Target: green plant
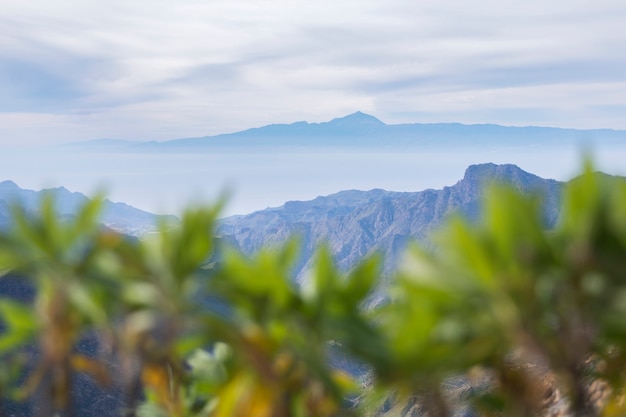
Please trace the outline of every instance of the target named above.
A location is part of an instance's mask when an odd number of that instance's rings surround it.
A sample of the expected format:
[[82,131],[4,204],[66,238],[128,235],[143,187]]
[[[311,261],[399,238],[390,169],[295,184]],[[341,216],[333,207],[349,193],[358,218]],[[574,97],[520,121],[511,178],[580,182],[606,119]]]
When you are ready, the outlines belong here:
[[[419,397],[418,404],[433,415],[449,415],[455,406],[442,386],[455,375],[478,376],[477,388],[464,397],[482,415],[531,416],[546,411],[542,380],[549,379],[550,388],[563,394],[573,416],[616,416],[626,414],[623,398],[626,351],[626,186],[623,179],[596,174],[588,166],[582,176],[570,182],[564,192],[561,219],[554,231],[543,229],[540,196],[523,196],[505,186],[493,185],[485,194],[483,216],[476,224],[455,216],[434,236],[435,250],[412,248],[398,270],[386,303],[367,311],[363,308],[378,279],[380,264],[378,257],[365,258],[348,274],[339,273],[327,248],[321,247],[309,278],[302,286],[292,282],[290,271],[298,251],[296,240],[247,258],[213,238],[219,207],[186,211],[179,225],[162,224],[157,234],[137,241],[98,226],[99,198],[89,203],[72,219],[57,219],[52,198],[45,200],[37,217],[14,211],[14,228],[0,234],[0,270],[18,272],[36,290],[33,305],[6,298],[0,300],[0,314],[5,328],[0,335],[0,385],[2,398],[32,399],[51,414],[74,415],[72,383],[78,373],[88,375],[103,385],[116,385],[125,395],[120,412],[128,415],[193,417],[381,415],[386,408],[381,403],[402,405],[401,399]],[[330,366],[330,346],[368,366],[371,371],[365,381]],[[98,351],[80,352],[76,347],[85,338],[97,339]],[[594,398],[590,391],[595,383],[607,388],[603,399]]]
[[[565,188],[560,222],[554,230],[544,231],[539,195],[522,196],[507,186],[493,185],[487,190],[481,219],[473,225],[460,218],[452,218],[436,236],[437,250],[429,252],[415,247],[402,268],[390,303],[379,312],[380,328],[391,348],[392,364],[377,369],[380,380],[408,389],[431,393],[429,398],[437,400],[432,408],[446,416],[446,405],[439,394],[442,381],[447,377],[479,368],[492,378],[489,387],[476,400],[485,412],[506,415],[538,415],[543,405],[542,378],[555,378],[553,390],[561,390],[569,401],[572,416],[624,415],[623,396],[626,337],[626,323],[623,319],[626,305],[626,181],[596,173],[588,166],[583,175],[571,181]],[[593,381],[612,386],[610,397],[599,400],[589,391]]]
[[[0,301],[0,312],[7,328],[0,337],[1,364],[12,367],[26,354],[37,361],[4,382],[18,400],[33,397],[40,408],[75,415],[72,399],[72,383],[77,373],[86,373],[104,385],[117,384],[125,394],[123,411],[129,415],[210,416],[286,415],[334,416],[342,406],[346,392],[356,389],[349,376],[328,367],[327,341],[351,328],[359,329],[365,338],[371,326],[361,316],[359,306],[376,280],[376,261],[366,261],[348,278],[338,275],[327,253],[321,250],[316,274],[307,289],[297,287],[290,279],[290,265],[297,248],[293,242],[277,250],[267,250],[250,260],[226,249],[222,260],[214,252],[213,229],[218,208],[186,211],[179,225],[162,224],[157,234],[142,240],[130,239],[97,225],[98,199],[86,205],[73,220],[59,220],[54,214],[54,200],[48,199],[43,202],[40,216],[28,216],[16,209],[14,229],[0,235],[0,269],[21,273],[37,291],[32,307],[7,298]],[[76,352],[76,345],[86,337],[97,337],[101,352],[88,355]],[[27,373],[26,382],[16,384],[22,374]],[[346,343],[358,343],[354,337]]]

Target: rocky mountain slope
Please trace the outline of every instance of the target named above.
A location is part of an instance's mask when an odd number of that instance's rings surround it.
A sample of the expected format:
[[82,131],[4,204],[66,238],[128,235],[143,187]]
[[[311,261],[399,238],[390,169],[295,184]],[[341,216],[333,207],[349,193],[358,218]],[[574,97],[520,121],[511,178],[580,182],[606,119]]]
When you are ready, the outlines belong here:
[[[513,165],[480,164],[468,167],[462,180],[451,186],[438,190],[431,189],[417,192],[394,192],[377,189],[366,191],[349,190],[307,201],[290,201],[280,207],[267,209],[243,216],[234,216],[221,220],[218,231],[222,237],[246,254],[253,254],[263,247],[280,244],[293,235],[301,239],[301,255],[294,272],[296,279],[302,279],[311,264],[314,253],[321,243],[326,243],[333,252],[340,267],[347,270],[363,257],[377,251],[383,253],[385,260],[385,273],[390,272],[408,241],[424,241],[430,231],[452,212],[458,212],[471,218],[476,216],[480,209],[479,199],[487,181],[506,182],[525,192],[538,191],[545,195],[545,218],[547,227],[555,223],[561,183],[553,180],[547,180],[526,172]],[[6,227],[10,222],[10,206],[17,204],[27,212],[36,212],[45,193],[53,193],[59,216],[72,216],[88,199],[82,194],[69,191],[63,187],[40,191],[24,190],[11,181],[0,182],[0,227]],[[159,216],[123,204],[105,200],[101,222],[106,226],[130,235],[139,235],[153,230]]]
[[562,183],[533,175],[513,165],[480,164],[468,167],[462,180],[451,186],[438,190],[431,189],[418,192],[391,192],[382,190],[360,191],[345,191],[307,201],[291,201],[278,208],[272,208],[246,215],[227,218],[222,221],[218,231],[237,244],[240,250],[251,255],[263,247],[280,244],[293,235],[300,238],[302,254],[294,272],[297,280],[302,280],[309,269],[316,249],[322,243],[326,243],[334,254],[338,264],[343,270],[348,269],[364,256],[380,251],[384,256],[384,273],[388,274],[396,263],[407,243],[414,240],[424,242],[430,232],[440,224],[444,218],[454,212],[473,218],[480,212],[480,198],[486,184],[491,181],[507,183],[524,192],[540,192],[544,197],[544,212],[546,227],[552,226],[556,221]]

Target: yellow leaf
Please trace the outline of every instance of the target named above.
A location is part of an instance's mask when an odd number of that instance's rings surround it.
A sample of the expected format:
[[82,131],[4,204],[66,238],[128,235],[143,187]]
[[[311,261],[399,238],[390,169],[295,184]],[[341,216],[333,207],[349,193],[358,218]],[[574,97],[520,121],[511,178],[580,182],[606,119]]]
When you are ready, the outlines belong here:
[[107,386],[111,384],[111,379],[108,371],[102,363],[92,358],[87,357],[83,355],[73,354],[70,359],[72,368],[80,372],[85,372],[95,379],[99,384]]

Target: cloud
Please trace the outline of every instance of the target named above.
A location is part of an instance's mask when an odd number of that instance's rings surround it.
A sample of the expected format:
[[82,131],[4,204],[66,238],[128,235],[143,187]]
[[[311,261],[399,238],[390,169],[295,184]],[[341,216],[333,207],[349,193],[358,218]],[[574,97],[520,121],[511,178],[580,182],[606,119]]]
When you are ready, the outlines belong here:
[[[623,96],[626,79],[626,57],[621,53],[626,36],[626,4],[620,1],[571,1],[566,5],[536,0],[523,2],[479,1],[359,1],[245,0],[123,1],[33,0],[29,2],[7,0],[0,18],[0,76],[0,119],[10,124],[0,127],[0,141],[32,141],[106,137],[160,139],[221,133],[274,122],[321,121],[357,110],[373,112],[380,118],[391,122],[403,119],[397,115],[421,115],[429,121],[441,120],[557,124],[568,126],[626,128],[626,123],[607,110],[621,104],[614,96]],[[20,121],[30,113],[34,126],[25,129]]]

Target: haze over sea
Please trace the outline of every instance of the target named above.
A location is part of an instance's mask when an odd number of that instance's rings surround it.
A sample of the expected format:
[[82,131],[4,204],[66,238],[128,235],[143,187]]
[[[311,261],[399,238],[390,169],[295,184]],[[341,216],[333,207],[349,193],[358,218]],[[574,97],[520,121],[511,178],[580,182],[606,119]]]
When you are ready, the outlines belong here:
[[[566,146],[531,146],[451,149],[447,147],[431,147],[427,149],[377,149],[321,148],[317,149],[279,148],[249,150],[218,149],[202,152],[145,152],[81,151],[58,148],[40,149],[5,149],[0,155],[1,179],[11,179],[23,188],[36,189],[61,186],[90,195],[103,189],[108,197],[155,213],[179,214],[182,208],[190,204],[214,202],[223,191],[231,192],[223,215],[241,214],[281,205],[288,200],[306,200],[344,190],[381,188],[394,191],[415,191],[452,185],[461,178],[466,167],[471,164],[487,162],[516,164],[523,169],[546,178],[568,180],[580,170],[584,148],[577,143]],[[592,153],[597,168],[612,174],[626,174],[626,145],[593,146]]]

